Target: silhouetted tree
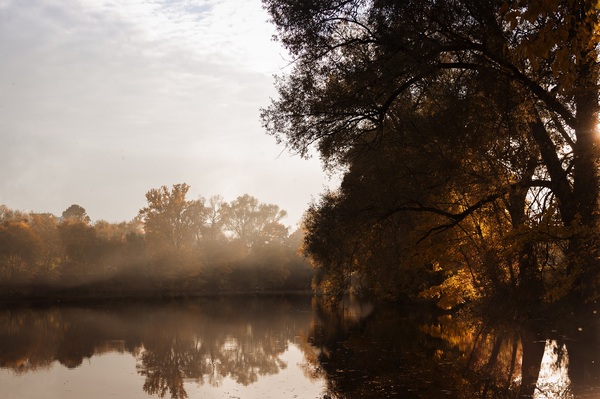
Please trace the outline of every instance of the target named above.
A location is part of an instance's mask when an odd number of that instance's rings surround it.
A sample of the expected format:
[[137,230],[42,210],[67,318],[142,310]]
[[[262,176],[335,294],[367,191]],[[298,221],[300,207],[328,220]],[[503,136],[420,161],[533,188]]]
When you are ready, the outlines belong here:
[[225,228],[237,239],[245,244],[250,248],[254,248],[272,242],[281,242],[286,238],[288,233],[287,228],[280,223],[287,214],[286,210],[281,210],[277,205],[260,203],[255,197],[246,194],[237,198],[230,203],[223,204],[222,208],[222,212]]
[[[432,245],[417,252],[424,260],[422,267],[440,266],[449,279],[461,270],[471,274],[473,286],[497,291],[516,286],[527,300],[556,299],[571,291],[588,298],[595,296],[600,270],[598,236],[599,186],[597,130],[599,88],[598,83],[598,7],[590,0],[544,2],[532,1],[507,2],[502,0],[340,2],[332,0],[306,3],[289,0],[263,0],[278,29],[278,37],[296,59],[292,72],[277,81],[279,96],[262,114],[266,129],[293,150],[306,155],[312,145],[316,145],[327,168],[339,167],[350,174],[340,196],[349,218],[367,220],[371,227],[363,238],[373,237],[396,225],[414,243]],[[390,161],[402,179],[400,187],[378,173],[381,164]],[[396,272],[397,262],[392,258],[378,263],[379,281]],[[346,264],[340,279],[355,275],[356,264]],[[372,200],[354,201],[359,189],[369,194],[375,188]],[[351,243],[343,255],[349,257],[366,241]],[[404,218],[417,229],[416,237],[401,225]],[[351,236],[354,223],[336,231]],[[378,155],[366,156],[370,163],[362,163],[366,153],[375,150]],[[446,253],[431,237],[446,243]],[[478,257],[477,265],[469,265],[472,254]],[[377,204],[380,193],[390,200]],[[324,212],[312,214],[329,218]]]
[[190,186],[184,183],[174,185],[170,191],[165,185],[158,189],[151,189],[146,195],[148,206],[140,210],[139,214],[144,224],[144,229],[148,239],[153,241],[158,245],[163,245],[178,250],[191,247],[194,239],[195,232],[202,227],[204,207],[199,200],[186,200],[186,195]]
[[66,209],[62,214],[62,219],[76,219],[86,223],[90,223],[90,219],[86,212],[84,208],[76,204],[73,204]]
[[214,242],[224,238],[223,231],[224,218],[222,213],[225,202],[222,196],[218,195],[213,195],[207,201],[203,199],[202,201],[205,209],[205,219],[206,221],[203,227],[202,234],[202,238],[210,242]]

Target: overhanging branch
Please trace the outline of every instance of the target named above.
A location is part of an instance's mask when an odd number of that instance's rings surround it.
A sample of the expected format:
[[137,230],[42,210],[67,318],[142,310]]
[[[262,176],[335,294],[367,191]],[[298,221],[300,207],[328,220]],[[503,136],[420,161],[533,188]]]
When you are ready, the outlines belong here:
[[452,213],[435,207],[425,206],[418,204],[414,206],[405,206],[393,208],[380,217],[381,221],[397,213],[404,212],[416,212],[431,213],[440,215],[450,220],[449,222],[435,227],[431,229],[422,237],[416,242],[419,243],[434,233],[443,231],[454,227],[464,220],[467,217],[487,204],[492,202],[503,196],[506,192],[499,192],[487,196],[478,201],[474,204],[468,207],[463,211],[459,213]]

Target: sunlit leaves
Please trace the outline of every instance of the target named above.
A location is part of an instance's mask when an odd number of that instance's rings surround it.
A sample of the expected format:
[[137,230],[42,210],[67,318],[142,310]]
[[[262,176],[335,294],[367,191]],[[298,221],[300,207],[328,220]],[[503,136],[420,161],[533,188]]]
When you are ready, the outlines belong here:
[[[313,147],[318,150],[326,168],[338,168],[345,176],[339,193],[327,194],[308,211],[305,250],[319,269],[317,282],[334,294],[364,286],[384,297],[423,285],[432,264],[440,265],[448,278],[445,297],[461,296],[452,277],[467,269],[473,289],[491,296],[515,291],[520,301],[537,301],[562,276],[585,267],[589,276],[576,279],[580,289],[599,272],[597,247],[589,244],[597,227],[599,189],[597,120],[598,116],[598,3],[591,0],[382,1],[374,2],[325,0],[314,4],[284,0],[264,0],[283,43],[296,57],[291,70],[276,81],[279,95],[261,115],[267,131],[293,150],[307,156]],[[585,226],[582,233],[574,234],[576,225]],[[428,283],[441,288],[435,277]]]
[[571,94],[575,87],[582,84],[577,78],[579,74],[578,69],[582,65],[595,62],[598,43],[600,38],[598,28],[598,7],[595,0],[553,0],[551,1],[526,1],[504,2],[500,11],[504,14],[504,20],[515,34],[515,44],[514,51],[521,59],[527,62],[533,73],[539,73],[543,75],[550,71],[555,79],[553,86],[563,94]]
[[442,284],[425,289],[419,295],[424,298],[435,299],[439,307],[448,310],[459,306],[477,299],[479,295],[473,285],[472,276],[467,269],[459,269],[457,273],[450,276],[444,280]]

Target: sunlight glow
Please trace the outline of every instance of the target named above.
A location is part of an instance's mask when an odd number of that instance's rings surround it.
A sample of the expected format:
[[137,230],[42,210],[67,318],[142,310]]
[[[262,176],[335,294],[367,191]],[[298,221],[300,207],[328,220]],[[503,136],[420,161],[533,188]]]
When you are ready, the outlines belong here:
[[556,340],[546,340],[546,344],[536,388],[533,399],[572,399],[574,397],[571,391],[571,382],[568,373],[569,359],[566,347],[563,343],[560,349]]

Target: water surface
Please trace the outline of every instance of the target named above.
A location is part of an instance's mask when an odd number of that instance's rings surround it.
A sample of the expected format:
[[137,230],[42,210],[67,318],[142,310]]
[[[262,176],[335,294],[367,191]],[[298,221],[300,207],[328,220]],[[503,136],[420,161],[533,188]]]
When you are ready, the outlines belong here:
[[248,296],[169,301],[116,302],[82,306],[55,305],[51,306],[7,307],[0,309],[0,398],[290,398],[532,398],[600,398],[600,330],[594,317],[573,319],[555,326],[535,322],[524,325],[505,322],[492,323],[464,315],[454,315],[407,308],[374,306],[348,301],[340,309],[332,310],[310,296],[283,296],[261,297]]

